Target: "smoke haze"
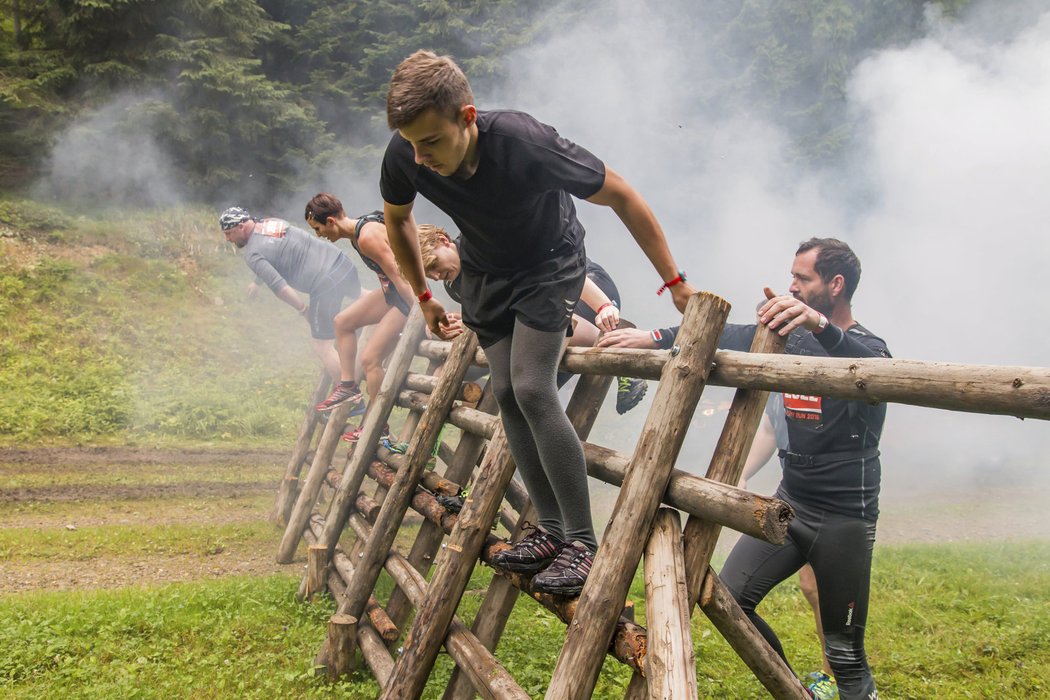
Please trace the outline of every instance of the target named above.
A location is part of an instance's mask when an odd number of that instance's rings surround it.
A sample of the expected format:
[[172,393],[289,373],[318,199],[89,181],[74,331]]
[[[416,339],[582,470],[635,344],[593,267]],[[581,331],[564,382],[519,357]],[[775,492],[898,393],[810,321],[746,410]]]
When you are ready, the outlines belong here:
[[[847,78],[846,101],[855,136],[836,165],[810,166],[795,154],[797,136],[762,106],[707,104],[697,89],[726,82],[726,65],[747,65],[747,55],[711,58],[710,38],[693,3],[608,2],[574,27],[521,51],[511,59],[511,82],[499,85],[474,85],[479,108],[519,108],[558,128],[560,134],[585,146],[626,177],[648,200],[664,227],[676,257],[696,286],[724,296],[735,306],[730,321],[749,323],[764,285],[784,293],[797,242],[813,236],[838,236],[851,244],[863,262],[864,274],[854,302],[855,318],[887,341],[894,357],[968,363],[1048,366],[1050,336],[1040,325],[1050,314],[1050,304],[1040,282],[1048,261],[1050,199],[1050,3],[1046,1],[977,3],[958,21],[947,22],[928,8],[924,37],[868,55]],[[883,443],[886,495],[986,486],[1003,481],[1027,485],[1050,483],[1044,457],[1050,452],[1050,434],[1046,422],[891,406]],[[643,328],[677,323],[671,302],[653,295],[660,282],[624,228],[609,211],[580,202],[589,255],[608,269],[621,289],[626,316]],[[120,177],[113,189],[149,181],[177,193],[148,134],[118,150],[99,143],[100,122],[90,122],[69,135],[55,152],[56,172],[69,177]],[[337,164],[324,172],[303,172],[301,190],[277,202],[252,202],[250,182],[230,199],[299,222],[306,198],[320,190],[336,192],[352,215],[380,207],[377,170],[386,134],[376,133],[377,155],[371,171]],[[607,409],[593,439],[620,449],[632,449],[650,399],[624,418]],[[680,466],[703,470],[722,420],[698,415]],[[416,220],[448,225],[448,219],[421,200]],[[728,392],[708,389],[703,409],[728,400]],[[97,118],[119,124],[119,106]],[[769,466],[763,478],[769,491],[777,470]]]

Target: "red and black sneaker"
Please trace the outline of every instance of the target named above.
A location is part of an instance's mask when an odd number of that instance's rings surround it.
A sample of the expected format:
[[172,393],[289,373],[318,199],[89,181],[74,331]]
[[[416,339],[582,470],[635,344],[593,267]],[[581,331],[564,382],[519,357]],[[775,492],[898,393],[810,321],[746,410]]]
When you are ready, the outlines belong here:
[[523,531],[528,531],[527,535],[510,548],[499,552],[492,557],[492,565],[512,572],[529,573],[537,572],[543,569],[556,559],[560,551],[567,546],[561,539],[538,526],[525,522],[522,527]]
[[580,594],[593,564],[593,553],[584,545],[577,540],[569,544],[565,544],[555,561],[532,579],[531,586],[533,591],[543,592],[563,596],[575,596]]
[[363,396],[360,388],[355,381],[340,381],[326,399],[315,406],[315,410],[319,412],[328,412],[341,405],[348,403],[363,404]]
[[[340,437],[344,441],[357,443],[356,442],[361,438],[363,426],[359,426],[347,432]],[[391,437],[388,423],[383,429],[380,438],[380,442]]]

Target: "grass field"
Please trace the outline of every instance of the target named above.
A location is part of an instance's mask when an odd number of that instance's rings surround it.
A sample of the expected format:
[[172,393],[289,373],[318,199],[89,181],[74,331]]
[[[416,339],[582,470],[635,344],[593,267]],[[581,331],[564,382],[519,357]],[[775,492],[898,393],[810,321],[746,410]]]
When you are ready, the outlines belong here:
[[[1,458],[0,527],[0,696],[15,698],[79,698],[374,697],[378,688],[363,671],[333,686],[315,678],[310,666],[333,606],[328,598],[306,605],[293,600],[304,560],[282,567],[272,563],[280,533],[265,521],[284,462],[280,453],[192,454],[111,450],[71,452],[51,451]],[[960,544],[882,544],[876,550],[868,649],[883,698],[1045,697],[1050,691],[1050,541],[996,541]],[[560,647],[565,626],[529,599],[520,599],[496,655],[530,694],[541,697]],[[693,618],[702,698],[764,698],[762,689],[702,615]],[[780,634],[797,671],[815,670],[820,664],[810,616],[795,582],[788,582],[764,603],[764,614]],[[620,698],[629,674],[611,659],[604,667],[595,697]],[[478,567],[459,612],[470,621],[492,572]],[[452,665],[442,653],[426,697],[440,697]],[[631,594],[644,621],[643,588],[638,576]]]

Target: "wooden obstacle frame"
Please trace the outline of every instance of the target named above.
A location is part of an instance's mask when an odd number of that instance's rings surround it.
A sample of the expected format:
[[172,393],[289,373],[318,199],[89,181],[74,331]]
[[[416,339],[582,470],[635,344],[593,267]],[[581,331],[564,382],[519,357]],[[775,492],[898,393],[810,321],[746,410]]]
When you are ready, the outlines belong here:
[[[515,539],[523,522],[537,518],[523,489],[512,478],[514,466],[491,394],[463,380],[470,365],[488,366],[470,331],[450,343],[424,340],[424,324],[418,308],[412,311],[377,396],[361,422],[362,435],[340,470],[332,466],[350,408],[337,407],[323,423],[312,409],[328,390],[325,378],[315,388],[274,506],[272,519],[285,528],[276,559],[290,563],[302,539],[308,544],[307,570],[298,593],[303,600],[325,589],[339,602],[314,664],[332,679],[350,670],[358,653],[380,685],[382,698],[416,698],[422,694],[442,644],[457,666],[443,698],[528,698],[527,694],[493,654],[517,597],[524,592],[567,624],[566,638],[546,692],[546,698],[590,698],[607,654],[634,670],[625,698],[697,697],[698,688],[690,627],[692,609],[699,607],[774,698],[808,698],[808,692],[745,616],[709,564],[722,526],[774,543],[783,543],[793,512],[785,502],[736,488],[770,390],[1044,419],[1050,418],[1050,369],[982,366],[886,359],[852,359],[784,356],[782,339],[760,325],[749,353],[715,350],[730,309],[727,301],[703,292],[691,299],[672,350],[568,349],[560,368],[581,375],[566,411],[583,444],[589,475],[621,488],[588,580],[579,597],[565,598],[530,590],[530,577],[498,569],[470,629],[455,613],[475,565],[509,545],[489,528],[498,517]],[[660,381],[633,455],[628,455],[585,441],[616,375]],[[737,388],[705,478],[674,468],[696,406],[707,383]],[[644,556],[647,617],[655,636],[629,618],[628,589]],[[381,444],[381,433],[395,405],[410,411],[398,438],[408,444],[402,455]],[[424,518],[409,553],[396,552],[393,542],[410,508]],[[397,585],[384,606],[373,593],[382,569]],[[446,422],[463,431],[456,449],[437,441]],[[470,488],[458,514],[441,505],[441,497],[457,496],[466,485]],[[426,375],[409,371],[416,355],[430,360]],[[347,527],[357,536],[347,552],[338,543]],[[435,452],[444,469],[441,474],[427,466]],[[376,488],[366,496],[366,478]],[[401,628],[416,611],[408,632]],[[678,511],[688,516],[683,528]]]

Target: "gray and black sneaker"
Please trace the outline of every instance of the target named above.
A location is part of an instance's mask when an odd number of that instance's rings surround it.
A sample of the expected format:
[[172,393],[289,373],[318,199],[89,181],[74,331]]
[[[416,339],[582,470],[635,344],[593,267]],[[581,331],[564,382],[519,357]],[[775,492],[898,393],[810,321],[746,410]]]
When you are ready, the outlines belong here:
[[575,596],[580,594],[593,564],[593,553],[584,545],[577,540],[572,543],[565,545],[553,563],[533,578],[531,584],[533,591],[543,592],[563,596]]
[[647,391],[648,385],[646,380],[626,377],[619,377],[618,382],[616,409],[619,415],[623,415],[637,405],[642,399]]
[[525,522],[522,527],[523,531],[528,531],[527,535],[510,548],[499,552],[492,557],[492,565],[512,572],[525,573],[534,573],[542,570],[554,561],[562,549],[567,546],[561,539],[538,526]]

